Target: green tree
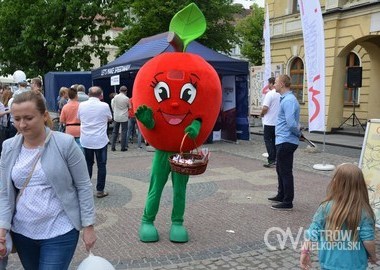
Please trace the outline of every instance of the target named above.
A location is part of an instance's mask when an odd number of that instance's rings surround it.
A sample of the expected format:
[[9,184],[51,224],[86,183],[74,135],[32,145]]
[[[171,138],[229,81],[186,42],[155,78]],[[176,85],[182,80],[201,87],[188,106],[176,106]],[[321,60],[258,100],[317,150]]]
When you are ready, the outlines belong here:
[[264,15],[264,8],[259,7],[257,4],[253,4],[251,8],[252,11],[250,15],[238,22],[236,29],[242,40],[242,44],[241,51],[242,55],[246,57],[249,61],[255,65],[262,65],[262,43],[263,37]]
[[[1,74],[11,74],[18,69],[22,70],[30,77],[52,71],[88,70],[92,67],[91,56],[99,57],[102,62],[106,63],[107,53],[104,49],[105,45],[110,44],[110,38],[103,34],[114,25],[125,23],[128,9],[122,8],[128,5],[128,0],[32,0],[1,0],[0,5],[0,52]],[[84,37],[89,39],[81,44]]]
[[115,39],[114,44],[119,47],[119,54],[123,53],[134,45],[142,38],[168,31],[170,22],[175,13],[192,2],[196,3],[205,15],[207,23],[207,28],[205,34],[197,40],[201,43],[215,50],[228,53],[239,40],[235,32],[233,15],[242,11],[242,5],[232,5],[232,0],[178,0],[174,1],[160,0],[132,0],[131,9],[132,16],[127,28]]

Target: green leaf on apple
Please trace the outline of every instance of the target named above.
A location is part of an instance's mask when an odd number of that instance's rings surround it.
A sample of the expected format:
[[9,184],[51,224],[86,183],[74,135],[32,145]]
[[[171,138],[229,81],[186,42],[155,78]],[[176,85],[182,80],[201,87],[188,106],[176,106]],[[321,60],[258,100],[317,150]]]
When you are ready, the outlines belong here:
[[192,3],[187,6],[175,14],[170,22],[169,31],[174,32],[179,36],[183,43],[183,51],[186,51],[188,44],[194,40],[199,37],[205,32],[206,28],[206,20],[202,12],[195,3]]

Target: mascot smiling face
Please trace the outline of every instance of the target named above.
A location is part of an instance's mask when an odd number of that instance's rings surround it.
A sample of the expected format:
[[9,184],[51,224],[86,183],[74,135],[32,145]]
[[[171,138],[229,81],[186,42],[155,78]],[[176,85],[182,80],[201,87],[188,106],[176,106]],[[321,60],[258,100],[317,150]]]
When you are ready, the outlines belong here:
[[149,61],[139,70],[134,83],[133,97],[135,108],[144,105],[152,109],[155,126],[153,129],[148,129],[138,121],[140,131],[146,140],[154,147],[160,150],[171,152],[188,151],[195,147],[194,142],[186,139],[183,146],[180,150],[181,141],[185,134],[184,129],[191,124],[193,120],[198,120],[202,123],[200,132],[198,136],[195,140],[197,146],[202,145],[211,132],[213,128],[219,112],[221,104],[221,85],[218,75],[212,66],[199,56],[191,53],[184,53],[175,52],[171,53],[164,53],[155,57]]

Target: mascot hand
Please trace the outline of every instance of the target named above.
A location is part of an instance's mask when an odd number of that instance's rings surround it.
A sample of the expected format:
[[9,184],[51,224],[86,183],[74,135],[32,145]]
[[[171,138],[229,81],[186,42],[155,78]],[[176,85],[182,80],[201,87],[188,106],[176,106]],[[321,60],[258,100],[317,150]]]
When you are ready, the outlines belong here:
[[153,110],[145,105],[141,105],[143,106],[139,106],[135,114],[136,117],[146,128],[151,129],[154,127],[155,123],[153,117]]
[[188,133],[188,135],[191,139],[195,139],[198,135],[200,130],[201,122],[197,120],[194,120],[190,125],[185,128],[185,133]]

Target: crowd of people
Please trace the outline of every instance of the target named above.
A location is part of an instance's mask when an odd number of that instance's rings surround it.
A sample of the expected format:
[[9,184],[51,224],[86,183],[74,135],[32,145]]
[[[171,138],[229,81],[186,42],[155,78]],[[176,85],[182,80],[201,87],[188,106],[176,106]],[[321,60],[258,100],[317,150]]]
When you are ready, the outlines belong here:
[[[118,94],[114,96],[109,105],[103,101],[103,90],[97,86],[90,87],[87,94],[83,85],[74,85],[60,88],[57,100],[60,123],[59,132],[52,131],[52,124],[42,91],[42,83],[40,78],[32,78],[29,89],[26,81],[19,82],[17,91],[12,91],[8,85],[0,88],[0,135],[1,143],[0,174],[0,270],[6,269],[7,257],[14,245],[24,269],[67,269],[73,257],[79,237],[79,232],[83,229],[83,240],[88,251],[96,243],[94,197],[91,179],[95,157],[97,166],[96,198],[103,198],[109,195],[105,188],[107,169],[107,149],[110,142],[112,151],[116,151],[116,144],[121,126],[120,151],[126,151],[137,126],[133,108],[133,99],[127,96],[127,86],[121,86]],[[368,262],[376,263],[375,242],[375,217],[369,202],[368,193],[361,169],[352,164],[341,164],[336,170],[328,187],[326,197],[320,205],[307,232],[307,238],[301,249],[300,265],[302,269],[309,269],[311,265],[311,253],[314,243],[322,244],[333,241],[330,234],[322,233],[328,231],[337,233],[348,230],[354,233],[348,241],[359,242],[360,250],[319,250],[319,261],[323,269],[366,269]],[[268,80],[269,91],[264,98],[262,112],[264,131],[264,140],[268,153],[268,161],[263,167],[276,168],[278,183],[276,195],[267,199],[273,202],[272,210],[292,210],[294,197],[293,159],[302,134],[300,128],[300,105],[291,90],[291,78],[285,74]],[[108,139],[108,124],[114,120],[111,140]],[[142,135],[138,132],[138,147],[141,147]]]

